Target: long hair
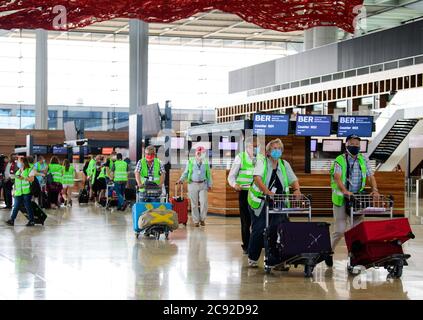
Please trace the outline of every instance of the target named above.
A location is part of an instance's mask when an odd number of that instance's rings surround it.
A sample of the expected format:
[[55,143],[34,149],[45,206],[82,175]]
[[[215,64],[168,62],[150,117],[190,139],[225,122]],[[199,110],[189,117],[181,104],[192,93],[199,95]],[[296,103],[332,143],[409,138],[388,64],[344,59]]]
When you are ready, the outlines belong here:
[[24,165],[24,169],[23,167],[24,170],[30,168],[29,162],[27,157],[21,157],[21,160]]
[[57,157],[55,156],[53,156],[50,160],[50,164],[59,164],[59,161]]
[[70,163],[68,159],[65,159],[63,162],[63,166],[65,167],[65,171],[68,171],[70,167]]

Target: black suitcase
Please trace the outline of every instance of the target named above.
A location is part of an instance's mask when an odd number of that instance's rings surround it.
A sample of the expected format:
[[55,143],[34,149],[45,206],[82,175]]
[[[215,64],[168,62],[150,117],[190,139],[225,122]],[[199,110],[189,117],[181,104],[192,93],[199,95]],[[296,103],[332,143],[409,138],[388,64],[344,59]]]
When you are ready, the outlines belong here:
[[[47,219],[47,215],[39,206],[36,202],[32,201],[31,204],[32,209],[34,217],[34,223],[44,225],[45,220]],[[27,219],[29,220],[29,217],[26,209],[24,205],[23,204],[20,208],[20,209]]]
[[296,255],[307,253],[317,253],[328,254],[332,253],[329,228],[330,224],[322,222],[288,222],[286,223],[282,223],[278,225],[276,243],[277,241],[277,247],[282,259],[288,259]]
[[88,190],[84,188],[85,189],[81,189],[79,193],[78,200],[79,204],[84,203],[88,203],[89,201],[89,195]]
[[39,201],[41,208],[46,209],[50,209],[51,207],[51,205],[48,196],[47,192],[43,191],[40,193],[39,200]]

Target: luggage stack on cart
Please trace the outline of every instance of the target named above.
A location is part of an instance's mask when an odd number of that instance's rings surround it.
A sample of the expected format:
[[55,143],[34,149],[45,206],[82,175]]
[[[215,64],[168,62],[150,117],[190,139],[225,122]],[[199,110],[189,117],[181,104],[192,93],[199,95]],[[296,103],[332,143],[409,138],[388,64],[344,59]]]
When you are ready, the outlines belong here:
[[111,181],[107,184],[106,195],[106,206],[105,204],[106,209],[110,209],[113,207],[117,207],[118,201],[117,195],[114,189],[114,185],[113,181]]
[[390,220],[363,221],[345,233],[345,240],[347,245],[349,256],[348,272],[351,274],[358,273],[362,270],[354,267],[360,266],[366,269],[374,267],[384,267],[388,272],[390,277],[395,278],[399,278],[402,276],[403,266],[408,265],[407,261],[411,256],[403,253],[402,244],[415,237],[411,229],[409,222],[407,218],[401,218],[393,219],[393,208],[394,202],[392,197],[380,196],[376,198],[370,195],[365,195],[361,194],[352,196],[349,200],[351,222],[353,222],[354,218],[360,215],[364,217],[365,215],[380,216],[390,215]]
[[142,232],[147,237],[153,236],[156,240],[160,239],[161,234],[164,234],[167,240],[169,236],[169,233],[178,228],[178,220],[176,212],[172,210],[172,206],[171,203],[167,202],[167,196],[162,194],[162,188],[155,185],[144,185],[144,192],[137,192],[137,202],[132,206],[133,227],[137,239]]
[[[305,277],[311,277],[314,269],[317,264],[323,261],[329,256],[333,254],[330,239],[329,224],[324,222],[311,222],[311,198],[306,196],[282,195],[274,195],[265,198],[266,214],[266,223],[264,244],[265,252],[264,268],[266,273],[270,273],[273,268],[292,266],[304,265],[304,273]],[[295,215],[307,215],[309,222],[289,222],[289,216]],[[270,224],[270,215],[282,215],[284,222],[279,223],[278,225]]]
[[170,200],[170,204],[171,202],[174,211],[177,212],[178,216],[178,223],[186,226],[187,225],[188,217],[188,199],[184,198],[183,195],[183,186],[184,185],[180,184],[180,191],[178,191],[178,184],[176,184],[175,187],[175,192],[174,196]]

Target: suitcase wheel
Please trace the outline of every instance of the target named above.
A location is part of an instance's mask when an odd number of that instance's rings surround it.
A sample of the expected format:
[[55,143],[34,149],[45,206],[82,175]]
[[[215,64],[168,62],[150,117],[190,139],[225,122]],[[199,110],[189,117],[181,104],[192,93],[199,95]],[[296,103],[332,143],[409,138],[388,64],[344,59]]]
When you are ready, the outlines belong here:
[[305,265],[304,268],[304,274],[306,278],[308,278],[312,277],[313,272],[314,268],[314,266],[309,265]]
[[167,230],[165,233],[165,239],[168,240],[169,238],[169,233]]
[[157,230],[154,234],[155,239],[158,240],[160,239],[160,232],[158,231]]
[[135,236],[137,240],[139,237],[139,233],[136,233]]
[[396,266],[392,266],[388,267],[389,276],[392,278],[398,279],[401,278],[403,269],[403,266],[401,265],[394,265]]
[[265,265],[264,270],[266,274],[270,274],[271,272],[271,267],[270,266],[266,266]]

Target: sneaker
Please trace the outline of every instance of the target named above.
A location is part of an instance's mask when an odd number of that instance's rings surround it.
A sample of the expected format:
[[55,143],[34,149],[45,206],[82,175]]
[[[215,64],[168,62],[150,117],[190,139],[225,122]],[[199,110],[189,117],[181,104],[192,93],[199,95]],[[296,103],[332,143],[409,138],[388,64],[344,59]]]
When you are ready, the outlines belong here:
[[248,259],[248,266],[251,268],[257,268],[258,266],[258,262],[250,259]]
[[14,221],[10,219],[4,222],[6,223],[6,224],[10,226],[14,226]]
[[205,226],[205,221],[201,221],[200,224],[201,226]]
[[248,250],[243,249],[243,255],[248,255]]
[[196,223],[195,222],[194,227],[200,227],[200,224],[198,223]]
[[26,225],[27,227],[31,227],[35,226],[35,225],[34,221],[29,221]]
[[326,258],[325,261],[325,262],[328,268],[329,266],[329,268],[333,267],[333,258],[334,257],[330,256]]

